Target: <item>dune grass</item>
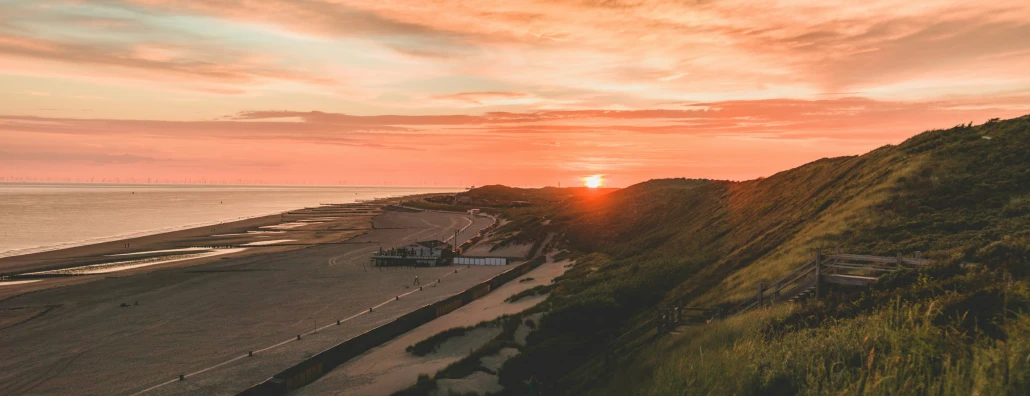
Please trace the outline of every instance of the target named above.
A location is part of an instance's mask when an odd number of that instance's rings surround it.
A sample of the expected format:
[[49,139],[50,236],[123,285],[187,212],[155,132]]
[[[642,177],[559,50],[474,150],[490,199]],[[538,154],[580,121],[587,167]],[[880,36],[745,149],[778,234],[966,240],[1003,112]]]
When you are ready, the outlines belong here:
[[473,326],[459,327],[448,329],[433,335],[406,348],[407,352],[415,356],[424,356],[436,352],[443,343],[452,338],[463,336],[483,324]]
[[[860,156],[823,159],[765,178],[742,182],[689,179],[654,180],[605,194],[558,196],[556,190],[524,190],[495,187],[469,192],[488,202],[491,194],[536,199],[533,207],[503,209],[506,225],[498,231],[513,243],[541,243],[545,235],[556,235],[548,249],[568,249],[560,256],[575,258],[577,263],[558,279],[542,309],[547,311],[520,354],[504,363],[499,374],[508,394],[519,394],[529,377],[537,380],[548,394],[1016,394],[1027,388],[1030,320],[1025,316],[1030,263],[1030,116],[922,133],[897,146],[886,146]],[[823,301],[754,312],[690,329],[624,356],[613,376],[603,366],[607,342],[650,318],[654,307],[672,300],[685,300],[699,306],[730,305],[754,293],[759,282],[769,282],[808,260],[815,248],[889,256],[919,252],[939,263],[927,269],[890,274],[869,289],[829,289]]]
[[505,302],[514,303],[524,298],[531,297],[539,295],[543,295],[549,293],[553,287],[553,285],[540,285],[521,291],[505,299]]
[[[501,333],[460,360],[449,365],[432,376],[425,374],[419,375],[415,384],[399,392],[395,392],[393,396],[425,396],[437,389],[437,379],[458,379],[467,377],[478,371],[482,371],[492,375],[497,374],[482,366],[481,358],[496,354],[502,349],[507,348],[521,349],[521,345],[515,341],[515,333],[523,321],[523,313],[514,315],[505,315],[492,321],[481,323],[475,327],[489,324],[502,327]],[[452,331],[448,330],[438,335]],[[466,331],[471,328],[464,328]]]
[[[830,317],[796,325],[784,325],[784,318],[801,318],[828,310],[828,304],[812,303],[800,308],[786,305],[771,309],[754,311],[702,327],[687,328],[681,333],[661,340],[636,354],[609,384],[601,388],[587,387],[597,394],[667,395],[672,394],[810,394],[887,395],[906,394],[985,395],[1024,394],[1030,387],[1030,317],[1023,311],[1030,296],[1024,282],[1010,284],[1004,292],[1006,298],[975,306],[980,309],[993,308],[995,315],[983,315],[978,319],[998,326],[995,332],[986,331],[977,324],[963,323],[975,312],[955,309],[955,302],[979,293],[948,293],[912,301],[896,298],[866,313],[851,317]],[[960,283],[974,282],[975,275],[956,275]],[[639,381],[644,374],[652,376],[654,381]],[[914,282],[912,290],[923,288]]]
[[[569,202],[559,207],[551,223],[565,248],[577,255],[577,264],[559,279],[546,303],[549,309],[521,354],[505,363],[500,382],[516,395],[523,381],[536,377],[550,393],[605,393],[607,375],[599,365],[608,341],[649,318],[648,310],[666,301],[684,299],[703,306],[733,303],[754,293],[757,283],[772,280],[806,261],[815,247],[841,248],[844,252],[890,256],[919,252],[943,265],[933,271],[891,275],[872,290],[839,290],[827,302],[799,307],[796,313],[773,311],[748,315],[769,315],[763,323],[787,323],[780,327],[731,318],[690,347],[651,350],[629,364],[642,370],[627,378],[656,378],[651,394],[739,394],[846,393],[963,393],[962,389],[1003,393],[1023,385],[1024,367],[999,354],[1022,352],[1026,318],[996,313],[997,280],[1011,275],[1016,289],[1030,274],[1030,202],[1030,116],[976,126],[967,125],[920,134],[897,146],[886,146],[861,156],[824,159],[762,179],[744,182],[677,179],[653,180],[594,199]],[[724,375],[702,370],[700,361],[691,360],[696,348],[712,350],[705,363],[723,353]],[[1008,370],[1006,380],[992,386],[997,370]],[[741,341],[726,345],[718,344],[736,333]],[[627,390],[612,382],[612,395]],[[697,385],[701,391],[683,391],[682,387]],[[704,386],[706,375],[720,380]]]

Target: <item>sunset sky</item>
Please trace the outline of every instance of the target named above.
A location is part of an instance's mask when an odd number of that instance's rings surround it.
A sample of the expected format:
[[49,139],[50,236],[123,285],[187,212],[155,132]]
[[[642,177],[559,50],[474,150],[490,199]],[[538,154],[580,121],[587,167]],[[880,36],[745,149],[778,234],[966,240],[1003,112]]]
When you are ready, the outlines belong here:
[[667,1],[632,0],[529,1],[259,0],[102,0],[90,1],[0,0],[0,180],[23,178],[99,181],[103,179],[382,185],[575,185],[588,175],[603,174],[609,186],[623,186],[659,177],[695,177],[740,180],[769,175],[823,157],[859,154],[930,129],[1030,114],[1030,1],[792,0],[766,1],[721,0]]

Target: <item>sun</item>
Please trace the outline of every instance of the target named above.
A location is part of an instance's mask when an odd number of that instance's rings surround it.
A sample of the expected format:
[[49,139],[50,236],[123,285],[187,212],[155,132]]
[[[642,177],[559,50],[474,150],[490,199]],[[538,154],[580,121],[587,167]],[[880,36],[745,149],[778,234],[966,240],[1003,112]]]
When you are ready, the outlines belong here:
[[583,178],[584,184],[589,188],[597,188],[602,185],[604,181],[601,175],[595,175]]

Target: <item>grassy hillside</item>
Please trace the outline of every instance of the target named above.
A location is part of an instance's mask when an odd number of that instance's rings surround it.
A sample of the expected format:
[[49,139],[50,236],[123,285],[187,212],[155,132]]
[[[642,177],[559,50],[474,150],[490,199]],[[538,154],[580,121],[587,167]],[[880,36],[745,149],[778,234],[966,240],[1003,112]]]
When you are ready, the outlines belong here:
[[[567,200],[536,212],[580,260],[559,282],[547,305],[548,312],[522,353],[502,367],[501,378],[512,394],[521,392],[526,378],[537,378],[548,393],[666,394],[695,393],[739,394],[848,392],[853,393],[970,393],[962,390],[1009,391],[1025,386],[1028,320],[1021,314],[1029,299],[1025,278],[1030,272],[1030,116],[923,133],[897,146],[886,146],[861,156],[825,159],[763,179],[744,182],[675,179],[651,181],[600,196]],[[929,269],[895,274],[868,290],[833,289],[825,300],[748,314],[660,340],[624,359],[616,374],[605,374],[599,364],[608,341],[644,319],[649,308],[671,298],[686,298],[700,305],[729,304],[753,293],[758,282],[769,282],[805,261],[816,247],[838,247],[848,252],[893,256],[921,252],[939,263]]]

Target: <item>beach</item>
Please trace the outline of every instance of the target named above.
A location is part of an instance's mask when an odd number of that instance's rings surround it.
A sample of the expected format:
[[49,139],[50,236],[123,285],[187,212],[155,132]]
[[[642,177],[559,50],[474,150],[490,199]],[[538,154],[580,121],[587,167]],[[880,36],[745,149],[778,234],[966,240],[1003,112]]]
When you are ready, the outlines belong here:
[[[490,218],[457,213],[392,211],[382,201],[311,208],[217,225],[23,256],[0,259],[0,272],[20,275],[0,284],[0,372],[0,393],[9,394],[205,394],[231,394],[244,389],[309,356],[421,306],[448,297],[503,271],[506,267],[440,267],[369,269],[368,256],[380,247],[399,246],[419,240],[444,239],[463,229],[458,239],[463,241],[493,222]],[[429,285],[418,291],[411,285],[415,275]],[[67,276],[68,271],[91,275]]]
[[221,224],[282,213],[286,211],[329,204],[344,204],[394,197],[453,192],[459,188],[429,187],[355,186],[208,185],[69,183],[0,183],[0,254],[2,258],[130,239]]
[[[441,332],[454,328],[475,326],[481,323],[520,313],[544,301],[546,294],[523,298],[515,302],[506,301],[509,297],[534,287],[551,284],[555,278],[564,273],[570,262],[550,260],[541,266],[500,287],[484,297],[406,333],[345,363],[323,377],[295,392],[299,395],[345,394],[355,396],[389,395],[414,385],[419,374],[433,374],[468,355],[469,351],[480,348],[501,332],[500,327],[489,327],[477,328],[462,336],[454,337],[441,344],[437,350],[424,356],[414,356],[406,348]],[[497,392],[501,390],[496,376],[477,371],[471,378],[456,380],[443,380],[439,387],[459,389],[458,394]],[[509,356],[492,356],[487,359],[496,360],[494,373]],[[525,344],[525,337],[532,330],[523,325],[520,330],[521,344]],[[447,389],[440,389],[438,394],[447,394]]]

